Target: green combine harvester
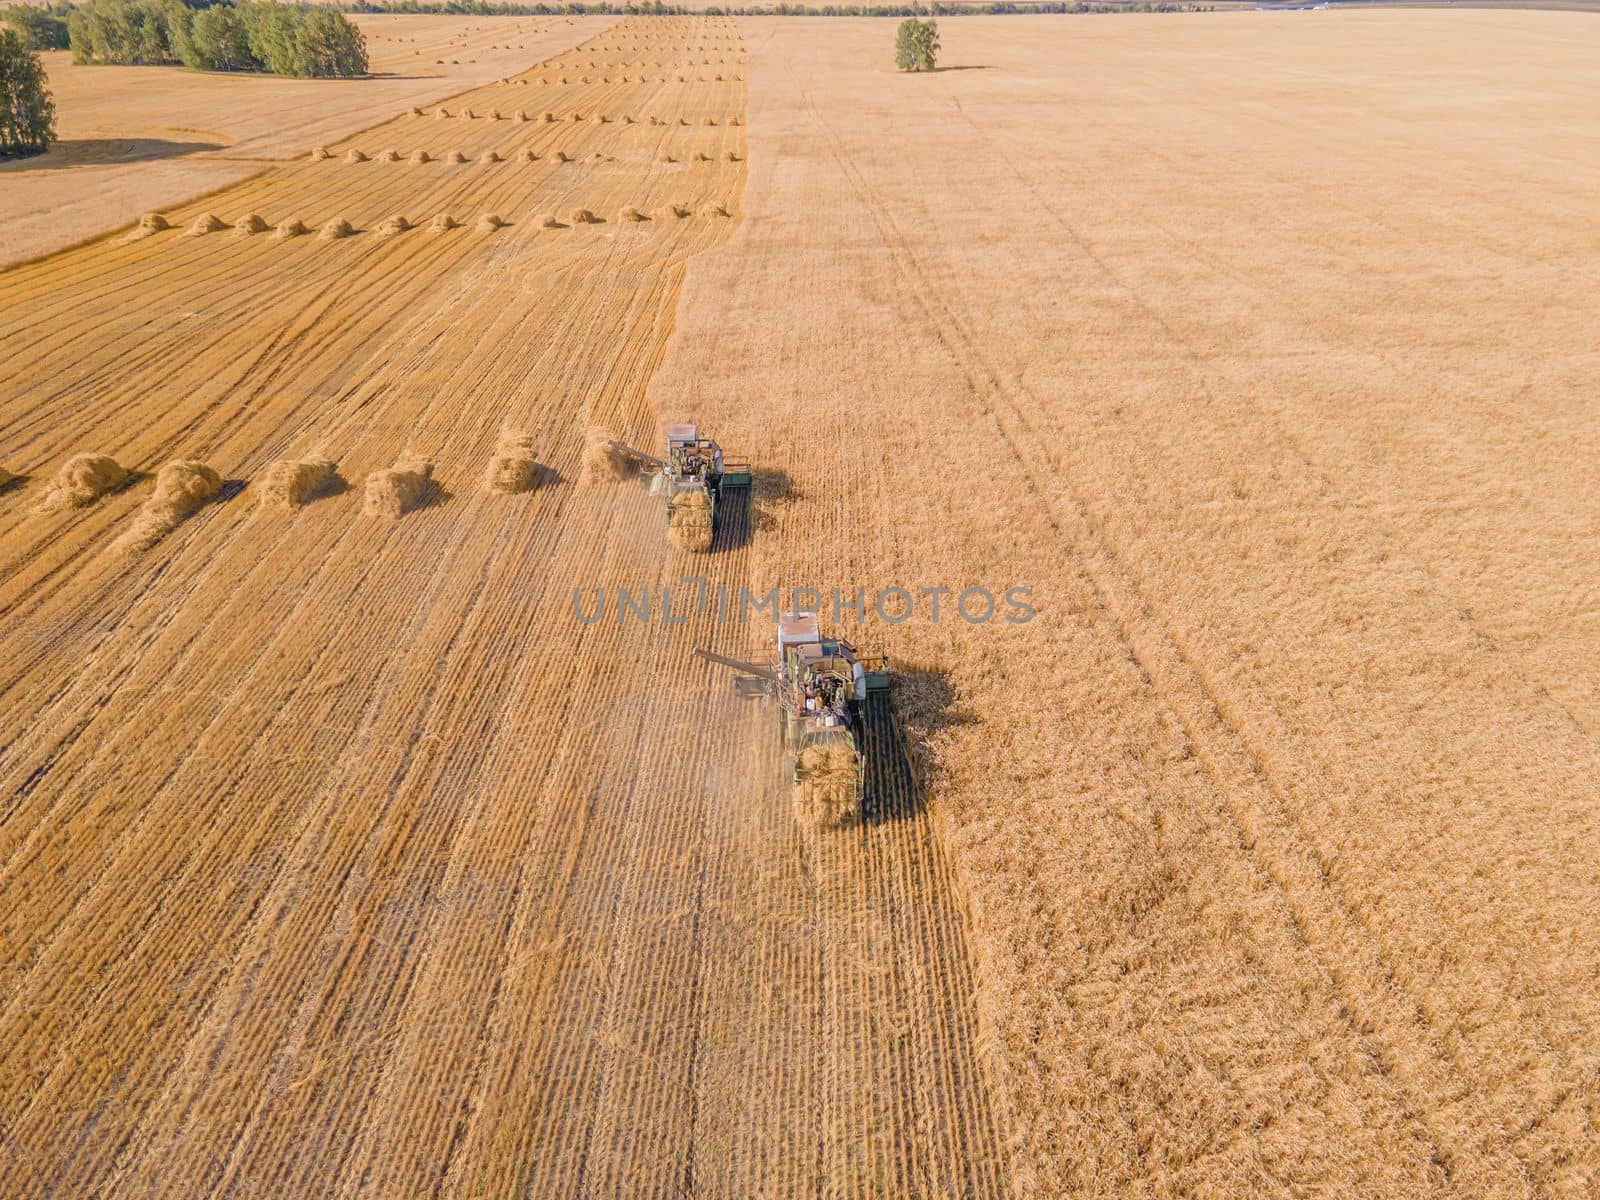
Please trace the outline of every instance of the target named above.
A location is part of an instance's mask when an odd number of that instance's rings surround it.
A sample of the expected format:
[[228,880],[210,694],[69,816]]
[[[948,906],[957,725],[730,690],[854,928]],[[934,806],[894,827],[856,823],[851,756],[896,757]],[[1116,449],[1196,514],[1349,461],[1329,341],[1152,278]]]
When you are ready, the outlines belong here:
[[818,829],[843,827],[861,820],[866,778],[864,731],[868,706],[888,702],[893,674],[886,656],[862,657],[847,640],[822,637],[815,613],[794,613],[781,615],[777,627],[777,662],[765,667],[696,648],[695,655],[739,672],[733,684],[741,696],[771,698],[775,703],[780,739],[792,786],[796,818],[804,825]]
[[614,451],[654,469],[651,479],[651,494],[666,497],[668,537],[678,548],[698,554],[710,551],[720,521],[725,491],[749,488],[753,476],[748,461],[725,459],[722,449],[711,439],[700,437],[695,424],[674,424],[667,427],[666,458],[658,458],[615,441],[608,443]]

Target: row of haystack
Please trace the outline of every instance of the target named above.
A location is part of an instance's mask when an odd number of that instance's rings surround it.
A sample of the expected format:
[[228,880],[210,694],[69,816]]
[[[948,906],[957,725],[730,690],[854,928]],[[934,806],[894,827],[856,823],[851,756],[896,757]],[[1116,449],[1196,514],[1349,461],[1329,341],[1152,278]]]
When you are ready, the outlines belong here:
[[[185,235],[195,237],[229,229],[236,236],[250,236],[270,231],[273,238],[286,239],[310,235],[313,229],[298,219],[289,219],[272,226],[257,214],[249,214],[231,226],[209,212],[194,218]],[[661,207],[649,216],[637,207],[629,206],[619,211],[616,220],[623,224],[692,216],[695,210],[687,204],[675,203]],[[604,224],[604,220],[588,208],[573,209],[565,221],[555,213],[536,214],[533,220],[537,228],[564,228],[573,225]],[[162,214],[148,214],[122,241],[131,243],[173,227]],[[339,240],[361,232],[346,219],[339,216],[328,221],[315,231],[320,240]],[[397,214],[377,223],[370,231],[379,238],[391,237],[418,227],[405,216]],[[448,213],[440,213],[428,223],[428,230],[435,233],[460,228],[463,223]],[[489,232],[506,227],[509,223],[497,214],[484,213],[474,223],[481,232]],[[731,214],[723,203],[713,202],[702,206],[699,211],[705,217],[727,217]]]
[[[192,512],[216,494],[223,482],[217,472],[202,462],[177,459],[162,466],[155,475],[155,489],[136,514],[132,524],[114,543],[114,549],[125,552],[148,549],[181,523]],[[101,498],[132,484],[136,476],[111,456],[102,454],[80,454],[69,459],[50,480],[35,507],[35,512],[46,513],[89,507]]]
[[[220,490],[222,479],[210,466],[194,460],[174,460],[157,471],[154,492],[141,507],[131,527],[116,542],[118,549],[144,549],[152,546]],[[90,507],[102,498],[130,486],[139,477],[110,455],[89,453],[68,458],[46,486],[33,511],[43,514]],[[277,460],[268,466],[254,483],[260,509],[293,512],[316,499],[345,489],[333,460],[313,457]],[[406,461],[367,476],[364,510],[373,515],[396,516],[428,504],[435,490],[431,463]],[[505,430],[486,471],[485,489],[500,494],[520,494],[534,490],[541,478],[530,434]],[[0,469],[0,489],[18,478]]]

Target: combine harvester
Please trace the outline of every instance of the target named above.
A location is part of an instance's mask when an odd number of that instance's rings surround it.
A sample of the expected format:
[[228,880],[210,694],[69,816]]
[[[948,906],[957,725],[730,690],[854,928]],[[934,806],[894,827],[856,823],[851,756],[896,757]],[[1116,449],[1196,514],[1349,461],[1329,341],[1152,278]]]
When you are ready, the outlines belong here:
[[700,553],[710,551],[719,518],[724,491],[749,488],[753,474],[747,461],[725,460],[722,449],[713,441],[699,436],[697,426],[690,424],[668,425],[666,459],[646,454],[617,441],[607,443],[614,452],[654,469],[650,484],[651,494],[666,496],[668,537],[680,549]]
[[736,691],[743,697],[771,697],[776,703],[780,739],[788,766],[796,817],[805,826],[820,829],[848,826],[861,818],[866,773],[864,731],[868,705],[887,702],[892,678],[887,657],[864,658],[844,639],[821,637],[815,613],[781,615],[777,627],[777,662],[768,668],[696,648],[695,655],[742,673],[734,680]]

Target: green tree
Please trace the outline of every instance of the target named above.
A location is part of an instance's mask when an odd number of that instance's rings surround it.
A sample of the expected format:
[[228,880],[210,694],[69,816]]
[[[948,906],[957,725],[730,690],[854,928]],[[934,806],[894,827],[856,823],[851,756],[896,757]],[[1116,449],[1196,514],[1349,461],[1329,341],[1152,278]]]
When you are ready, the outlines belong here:
[[58,13],[24,4],[17,4],[5,10],[3,19],[23,34],[29,49],[36,51],[66,49],[70,45],[67,22],[64,16]]
[[898,29],[896,44],[896,66],[903,71],[930,71],[934,69],[937,54],[940,47],[936,23],[933,19],[923,21],[911,16],[901,23]]
[[177,31],[176,48],[179,59],[186,66],[197,69],[223,71],[260,71],[264,65],[251,51],[248,29],[238,10],[228,5],[216,5],[194,12],[186,30]]
[[0,157],[42,152],[55,140],[55,110],[46,75],[36,53],[30,49],[23,34],[14,28],[0,28]]

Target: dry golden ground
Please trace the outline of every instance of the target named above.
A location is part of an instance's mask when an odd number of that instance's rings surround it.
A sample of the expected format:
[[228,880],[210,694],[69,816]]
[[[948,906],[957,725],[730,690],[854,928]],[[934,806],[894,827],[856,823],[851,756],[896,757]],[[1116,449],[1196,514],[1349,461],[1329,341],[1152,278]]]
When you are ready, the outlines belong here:
[[[722,634],[703,613],[673,628],[574,619],[572,588],[658,587],[693,572],[730,587],[749,577],[750,512],[734,509],[710,556],[679,556],[637,479],[575,487],[591,427],[651,446],[658,435],[644,387],[665,351],[686,266],[737,228],[745,168],[743,41],[726,20],[631,20],[534,71],[451,102],[449,117],[406,116],[152,221],[145,236],[110,238],[0,275],[0,462],[20,475],[0,500],[0,1195],[460,1196],[1004,1194],[1005,1162],[977,1065],[971,969],[947,858],[912,795],[902,742],[880,721],[873,791],[881,825],[836,843],[796,827],[773,753],[770,714],[737,705],[688,653]],[[32,511],[61,465],[77,453],[106,454],[138,477],[79,468],[68,482],[84,506]],[[175,459],[205,463],[221,486],[172,506]],[[539,461],[541,486],[484,486],[506,452]],[[705,56],[738,63],[726,72],[695,70]],[[206,212],[230,228],[189,235]],[[615,221],[625,208],[679,218]]]
[[355,14],[367,38],[373,78],[358,80],[300,80],[268,76],[194,72],[178,68],[79,66],[63,51],[42,55],[57,108],[59,143],[46,155],[0,165],[0,266],[40,256],[126,224],[141,212],[183,202],[262,171],[270,162],[290,159],[385,120],[402,111],[488,83],[601,32],[616,18],[472,18]]
[[[1596,288],[1600,259],[1597,91],[1584,18],[1553,14],[1323,12],[945,22],[947,72],[912,79],[886,70],[890,22],[634,20],[514,83],[394,122],[166,216],[171,227],[0,273],[0,467],[19,474],[0,502],[0,1189],[3,1195],[572,1195],[1581,1197],[1600,1173],[1600,823]],[[663,586],[689,573],[724,586],[1033,586],[1029,625],[874,621],[860,637],[901,660],[907,736],[875,724],[867,823],[831,836],[800,829],[774,773],[770,727],[687,656],[698,641],[742,651],[758,627],[574,622],[571,588]],[[591,429],[645,441],[661,417],[697,419],[763,470],[753,503],[702,557],[670,550],[661,509],[625,481],[578,482]],[[114,552],[171,460],[208,463],[222,488],[139,553]],[[77,506],[33,511],[60,466],[79,453],[105,454],[141,476]],[[367,476],[417,462],[434,465],[424,502],[399,516],[362,515]],[[290,463],[337,462],[338,479],[297,505],[251,498]],[[511,496],[483,483],[512,429],[551,475]],[[351,224],[346,238],[186,232],[207,211],[236,227]],[[700,44],[721,49],[752,82],[703,82],[685,61]]]
[[975,910],[981,1024],[1019,1192],[1037,1196],[1593,1197],[1600,1185],[1600,485],[1600,155],[1600,94],[1591,18],[1563,13],[1331,12],[940,22],[949,70],[918,78],[892,74],[884,23],[745,21],[751,52],[750,179],[739,233],[690,273],[673,354],[650,386],[657,403],[787,474],[794,492],[751,553],[758,583],[1034,586],[1039,617],[1023,626],[875,622],[860,637],[946,673],[955,712],[922,711],[938,770],[934,805]]

